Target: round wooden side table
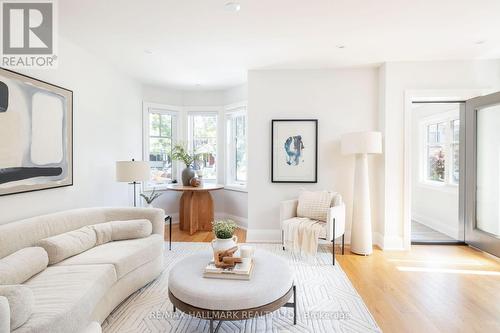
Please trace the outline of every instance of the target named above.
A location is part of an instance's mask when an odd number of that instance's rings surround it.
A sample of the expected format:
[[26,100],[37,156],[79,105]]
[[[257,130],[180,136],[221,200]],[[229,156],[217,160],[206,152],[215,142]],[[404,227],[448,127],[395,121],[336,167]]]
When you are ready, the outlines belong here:
[[223,189],[224,185],[214,184],[205,184],[199,187],[185,186],[177,184],[171,184],[166,187],[170,190],[183,192],[180,202],[180,230],[188,231],[190,235],[194,234],[197,230],[208,231],[212,231],[212,226],[211,222],[214,220],[214,209],[212,197],[210,191]]

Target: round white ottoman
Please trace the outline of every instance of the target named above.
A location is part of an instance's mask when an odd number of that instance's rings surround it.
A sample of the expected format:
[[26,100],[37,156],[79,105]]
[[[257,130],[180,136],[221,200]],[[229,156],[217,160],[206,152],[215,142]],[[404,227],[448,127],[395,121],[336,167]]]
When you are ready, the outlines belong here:
[[[296,292],[291,271],[288,265],[287,261],[269,252],[257,250],[254,256],[255,265],[250,281],[204,278],[203,273],[206,266],[212,258],[209,253],[190,256],[178,262],[170,271],[168,286],[170,299],[174,306],[183,312],[195,317],[210,320],[210,331],[213,332],[213,320],[220,320],[215,331],[223,320],[243,320],[268,314],[284,306],[294,308],[294,324],[296,324]],[[288,303],[293,294],[293,303]]]

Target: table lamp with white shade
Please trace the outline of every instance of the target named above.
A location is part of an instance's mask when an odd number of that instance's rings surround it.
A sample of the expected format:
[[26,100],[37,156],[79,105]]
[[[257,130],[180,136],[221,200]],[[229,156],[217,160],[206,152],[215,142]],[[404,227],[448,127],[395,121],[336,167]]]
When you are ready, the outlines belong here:
[[356,254],[367,255],[372,254],[372,236],[371,213],[368,167],[368,161],[367,154],[378,154],[382,153],[382,136],[380,132],[370,131],[359,132],[344,134],[341,139],[341,150],[342,154],[355,154],[355,169],[353,199],[353,214],[351,232],[351,251]]
[[149,163],[144,161],[135,161],[133,158],[132,161],[116,161],[116,180],[119,182],[125,182],[133,184],[134,192],[134,207],[136,207],[136,185],[141,182],[146,181],[150,179],[150,170]]

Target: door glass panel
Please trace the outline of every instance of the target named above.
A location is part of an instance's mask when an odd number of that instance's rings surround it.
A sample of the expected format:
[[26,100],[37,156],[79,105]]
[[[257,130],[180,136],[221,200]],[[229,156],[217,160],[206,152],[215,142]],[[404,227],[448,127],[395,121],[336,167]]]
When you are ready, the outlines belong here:
[[476,228],[500,238],[500,129],[500,105],[497,105],[477,110],[477,172],[476,177],[477,181],[476,194]]

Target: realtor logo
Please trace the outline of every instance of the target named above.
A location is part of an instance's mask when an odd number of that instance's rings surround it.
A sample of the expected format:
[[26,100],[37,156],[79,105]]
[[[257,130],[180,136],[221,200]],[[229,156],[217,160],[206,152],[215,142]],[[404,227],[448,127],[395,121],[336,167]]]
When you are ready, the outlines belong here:
[[46,1],[34,1],[30,2],[10,1],[1,1],[2,33],[2,66],[7,67],[20,67],[55,68],[55,63],[57,59],[55,52],[55,5],[53,1],[48,0]]

